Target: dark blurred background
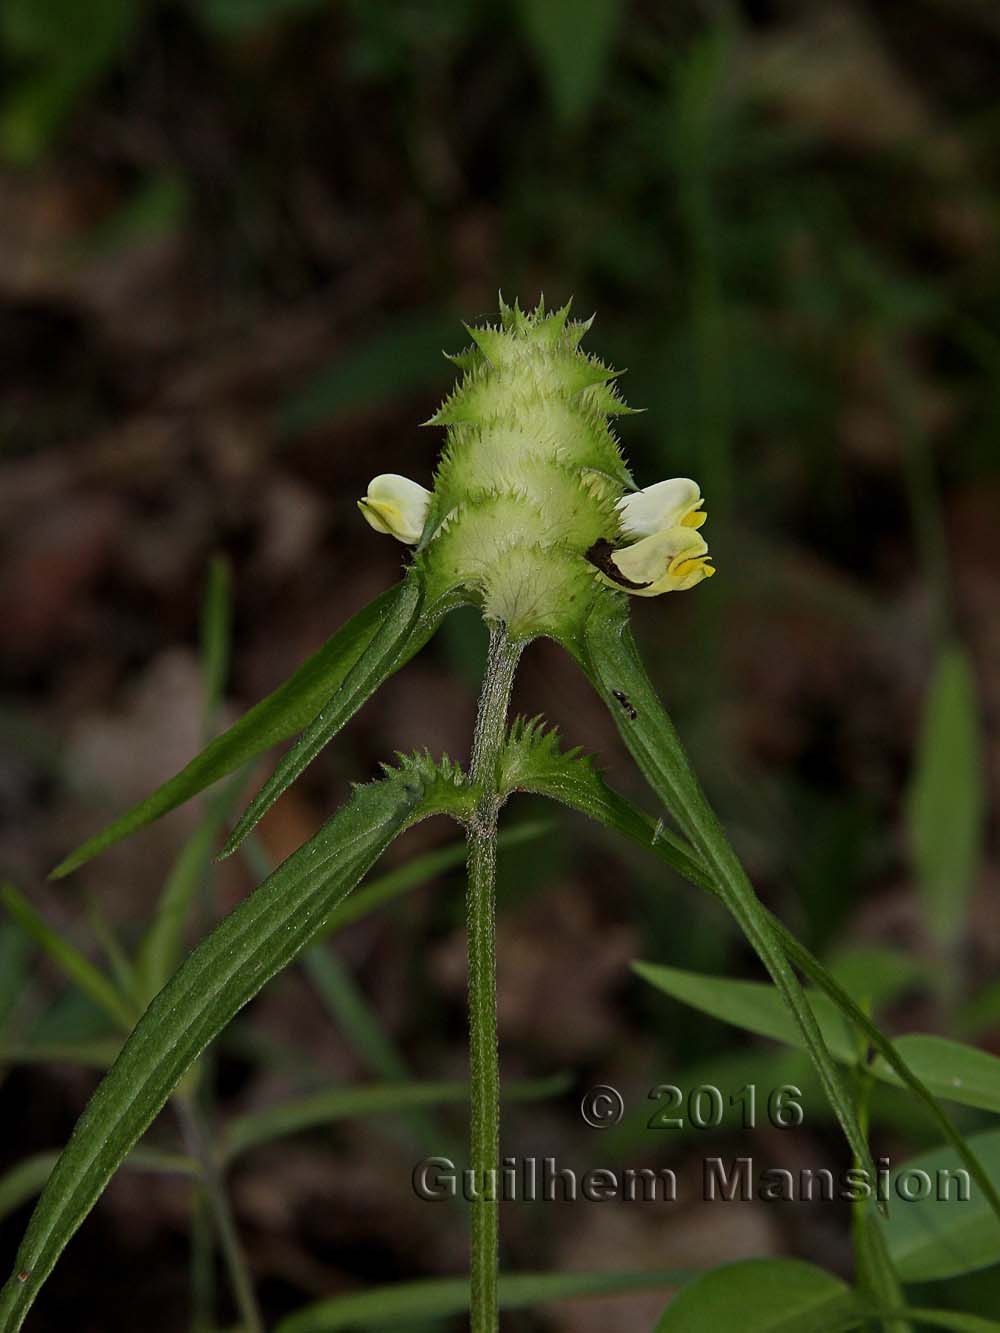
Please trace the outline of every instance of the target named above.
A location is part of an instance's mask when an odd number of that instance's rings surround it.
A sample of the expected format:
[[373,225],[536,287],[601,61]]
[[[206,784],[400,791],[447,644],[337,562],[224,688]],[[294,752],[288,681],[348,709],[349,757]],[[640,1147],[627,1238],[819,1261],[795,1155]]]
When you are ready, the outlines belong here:
[[[198,812],[187,808],[55,887],[44,876],[64,852],[191,757],[200,740],[199,616],[210,560],[221,552],[232,566],[234,616],[229,718],[273,688],[350,614],[398,577],[403,549],[365,526],[354,503],[377,471],[429,481],[439,435],[418,429],[449,385],[466,321],[495,311],[497,292],[598,313],[588,346],[627,372],[621,388],[646,413],[620,425],[640,485],[680,473],[702,482],[719,577],[693,594],[636,602],[636,631],[698,767],[766,901],[825,959],[863,960],[880,948],[918,963],[884,1015],[889,1028],[952,1032],[1000,1052],[998,868],[980,819],[968,885],[942,910],[921,888],[907,812],[926,694],[946,644],[969,666],[964,757],[978,803],[997,779],[1000,532],[1000,211],[1000,9],[985,0],[747,0],[741,5],[599,0],[5,0],[0,16],[0,636],[2,644],[1,869],[93,958],[102,932],[134,941]],[[844,1149],[816,1093],[800,1130],[668,1137],[643,1131],[650,1086],[768,1073],[774,1049],[655,994],[628,971],[633,957],[758,979],[757,965],[715,904],[588,826],[520,801],[509,818],[553,817],[549,834],[511,850],[501,866],[500,1015],[505,1075],[571,1074],[566,1097],[505,1112],[508,1147],[587,1164],[671,1165],[690,1178],[706,1149],[789,1165],[843,1165]],[[341,1010],[295,967],[265,990],[220,1043],[210,1074],[219,1116],[268,1104],[313,1084],[377,1078],[385,1043],[416,1079],[464,1076],[463,876],[457,870],[340,934],[334,946]],[[231,1178],[234,1206],[267,1316],[375,1282],[464,1271],[464,1216],[414,1200],[408,1172],[427,1145],[392,1117],[295,1137],[252,1153]],[[692,1188],[676,1207],[504,1208],[507,1268],[668,1267],[789,1253],[850,1273],[849,1220],[845,1206],[700,1205]],[[121,1173],[64,1256],[32,1317],[37,1330],[188,1329],[190,1186],[170,1177]],[[287,855],[380,760],[417,745],[467,756],[485,635],[475,616],[460,614],[319,759],[261,827],[268,856]],[[98,1075],[76,1061],[34,1061],[0,1074],[0,1168],[63,1143]],[[4,924],[0,938],[6,1042],[85,1043],[106,1035],[100,1016]],[[612,780],[657,813],[582,677],[551,643],[527,653],[516,702],[600,754]],[[510,1329],[649,1327],[662,1294],[510,1315]],[[637,1132],[600,1137],[579,1122],[579,1091],[615,1082],[640,1113]],[[877,1146],[899,1158],[935,1141],[890,1098],[875,1115]],[[1000,1289],[989,1273],[935,1294],[986,1314],[1000,1308]],[[391,851],[391,865],[458,835],[436,820]],[[234,860],[217,877],[219,911],[251,889],[251,871]],[[30,1211],[22,1206],[2,1222],[0,1254],[11,1255]],[[461,1141],[463,1115],[457,1107],[435,1114],[442,1142]],[[370,1026],[351,1026],[344,986]]]

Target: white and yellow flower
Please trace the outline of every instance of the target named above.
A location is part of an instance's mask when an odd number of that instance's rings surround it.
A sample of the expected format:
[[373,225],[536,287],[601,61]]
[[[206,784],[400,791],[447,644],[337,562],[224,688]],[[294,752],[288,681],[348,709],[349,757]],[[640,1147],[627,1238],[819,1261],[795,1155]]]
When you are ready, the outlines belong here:
[[[607,558],[613,570],[605,568],[606,576],[635,595],[654,596],[670,591],[688,590],[715,573],[704,538],[697,531],[708,517],[702,508],[703,500],[697,483],[687,478],[672,478],[625,496],[618,503],[622,535],[636,539],[633,544],[609,552]],[[622,585],[615,572],[625,581]]]
[[377,475],[369,485],[366,496],[356,503],[372,528],[381,533],[391,535],[404,544],[415,545],[420,539],[431,503],[431,492],[415,482],[398,474]]

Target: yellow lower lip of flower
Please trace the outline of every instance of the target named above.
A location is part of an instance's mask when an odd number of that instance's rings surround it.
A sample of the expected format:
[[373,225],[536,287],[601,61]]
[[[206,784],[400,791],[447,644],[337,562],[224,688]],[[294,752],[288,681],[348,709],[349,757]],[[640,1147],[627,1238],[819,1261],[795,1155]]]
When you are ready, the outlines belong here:
[[639,596],[655,596],[665,592],[687,590],[714,573],[705,539],[688,525],[679,524],[672,528],[655,534],[611,553],[609,559],[610,567],[605,567],[602,572],[629,592]]
[[698,530],[704,524],[708,516],[706,512],[696,508],[684,516],[680,521],[680,525]]

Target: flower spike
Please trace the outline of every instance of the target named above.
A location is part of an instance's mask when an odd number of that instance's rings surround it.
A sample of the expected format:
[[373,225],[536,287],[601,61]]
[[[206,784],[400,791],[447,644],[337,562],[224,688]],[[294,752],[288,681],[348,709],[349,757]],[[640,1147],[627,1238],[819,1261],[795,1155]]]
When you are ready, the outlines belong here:
[[488,621],[506,623],[511,638],[525,640],[542,635],[562,638],[577,632],[592,605],[615,590],[647,597],[692,588],[714,573],[703,537],[696,531],[705,520],[699,486],[688,478],[674,478],[637,491],[609,421],[631,411],[616,389],[617,370],[579,348],[591,321],[569,321],[570,307],[525,309],[500,299],[499,321],[465,327],[472,343],[456,360],[463,373],[457,385],[428,423],[448,430],[432,493],[394,474],[375,478],[360,505],[371,526],[419,549],[416,558],[426,582],[429,606],[456,592],[479,606]]

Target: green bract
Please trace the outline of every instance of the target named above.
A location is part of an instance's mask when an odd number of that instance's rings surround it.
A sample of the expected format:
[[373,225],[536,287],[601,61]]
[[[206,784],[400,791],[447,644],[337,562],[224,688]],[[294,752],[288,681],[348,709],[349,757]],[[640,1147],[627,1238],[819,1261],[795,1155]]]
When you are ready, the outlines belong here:
[[648,595],[694,585],[712,573],[705,545],[690,514],[702,501],[696,484],[681,478],[650,489],[673,488],[662,502],[644,506],[659,515],[660,525],[639,530],[628,522],[627,505],[638,493],[608,421],[630,410],[613,385],[618,372],[579,349],[591,321],[570,321],[568,306],[547,314],[543,302],[528,314],[500,302],[500,326],[468,327],[473,346],[451,359],[465,372],[460,384],[427,424],[447,427],[447,438],[431,492],[394,473],[376,477],[359,506],[373,527],[417,546],[416,561],[422,573],[430,605],[459,590],[480,605],[488,620],[504,623],[512,640],[547,634],[557,638],[574,637],[595,600],[613,587]]

